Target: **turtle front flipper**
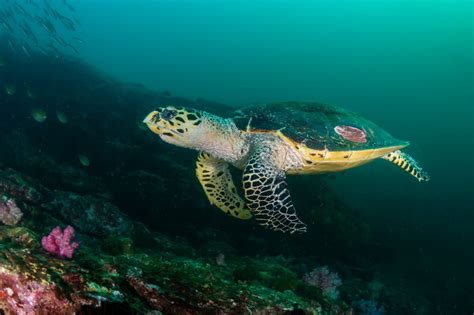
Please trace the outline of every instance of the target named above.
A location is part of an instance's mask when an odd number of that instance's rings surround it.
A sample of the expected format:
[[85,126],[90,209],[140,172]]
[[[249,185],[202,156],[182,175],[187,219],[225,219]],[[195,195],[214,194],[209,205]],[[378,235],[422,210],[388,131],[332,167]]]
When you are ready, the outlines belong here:
[[306,232],[306,225],[297,217],[287,185],[285,173],[283,170],[279,169],[272,153],[272,148],[269,146],[261,146],[255,148],[244,170],[243,177],[243,184],[247,205],[260,224],[273,230],[292,233],[297,232]]
[[400,167],[409,173],[413,176],[419,181],[429,181],[429,176],[418,164],[411,156],[404,152],[397,150],[389,153],[381,158],[386,160]]
[[238,194],[230,173],[228,165],[225,161],[218,159],[206,153],[202,152],[198,155],[196,174],[211,204],[215,205],[224,212],[234,217],[241,219],[250,219],[252,215],[249,210],[245,208],[245,202]]

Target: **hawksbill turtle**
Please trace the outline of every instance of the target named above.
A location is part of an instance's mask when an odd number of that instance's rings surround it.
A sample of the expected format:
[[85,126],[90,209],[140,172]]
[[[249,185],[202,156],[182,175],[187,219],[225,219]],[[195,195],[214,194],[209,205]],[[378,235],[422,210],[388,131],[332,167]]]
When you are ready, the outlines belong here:
[[[317,174],[342,171],[359,166],[379,158],[389,161],[400,167],[420,181],[428,181],[429,177],[411,156],[401,151],[409,142],[398,140],[372,122],[354,113],[338,107],[312,102],[280,102],[276,103],[250,105],[234,112],[232,118],[223,118],[201,110],[171,106],[162,107],[154,110],[145,117],[144,123],[165,142],[178,146],[193,149],[199,151],[197,162],[196,174],[210,202],[229,215],[242,219],[250,219],[253,215],[260,224],[274,230],[292,233],[306,231],[307,227],[297,216],[286,181],[286,174]],[[243,170],[242,180],[245,202],[239,195],[231,177],[229,164]]]

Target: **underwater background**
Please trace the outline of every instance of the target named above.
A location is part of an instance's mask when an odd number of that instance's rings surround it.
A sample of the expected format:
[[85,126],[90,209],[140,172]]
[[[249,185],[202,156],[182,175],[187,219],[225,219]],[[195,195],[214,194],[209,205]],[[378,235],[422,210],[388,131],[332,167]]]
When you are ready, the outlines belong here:
[[[185,1],[1,0],[0,5],[0,247],[0,313],[31,313],[138,314],[252,314],[298,314],[302,312],[328,314],[472,314],[474,310],[474,162],[473,1]],[[209,204],[195,177],[196,152],[165,144],[140,123],[153,108],[162,105],[190,106],[225,116],[236,108],[254,103],[289,100],[316,101],[337,105],[358,112],[395,136],[412,144],[406,149],[430,175],[431,181],[422,184],[391,164],[381,160],[346,172],[316,176],[289,176],[288,181],[298,214],[308,225],[308,233],[297,236],[264,230],[254,222],[235,220]],[[74,228],[77,245],[71,259],[56,256],[41,241],[57,225],[63,229],[70,224]],[[233,172],[236,183],[242,174]]]

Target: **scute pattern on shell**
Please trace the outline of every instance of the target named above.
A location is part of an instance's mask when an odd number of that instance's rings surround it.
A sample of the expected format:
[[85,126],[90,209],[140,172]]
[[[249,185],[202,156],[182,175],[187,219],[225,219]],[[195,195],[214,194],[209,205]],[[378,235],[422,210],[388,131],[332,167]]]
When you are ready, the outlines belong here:
[[[354,150],[362,150],[401,145],[405,145],[408,143],[396,139],[377,125],[355,113],[336,106],[329,105],[313,102],[282,102],[252,105],[236,111],[233,118],[239,129],[245,130],[250,121],[250,130],[280,130],[284,135],[297,142],[305,145],[312,149],[337,151]],[[350,126],[364,131],[366,136],[366,142],[356,142],[348,140],[335,132],[335,126]]]

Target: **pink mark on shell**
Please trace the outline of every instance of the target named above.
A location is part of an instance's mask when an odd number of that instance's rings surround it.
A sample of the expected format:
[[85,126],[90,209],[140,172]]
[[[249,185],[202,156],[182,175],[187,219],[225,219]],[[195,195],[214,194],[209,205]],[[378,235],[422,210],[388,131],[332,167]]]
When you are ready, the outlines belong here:
[[357,128],[356,127],[346,126],[337,126],[333,129],[337,134],[341,136],[345,139],[353,142],[360,143],[365,143],[367,142],[366,135],[365,131]]

